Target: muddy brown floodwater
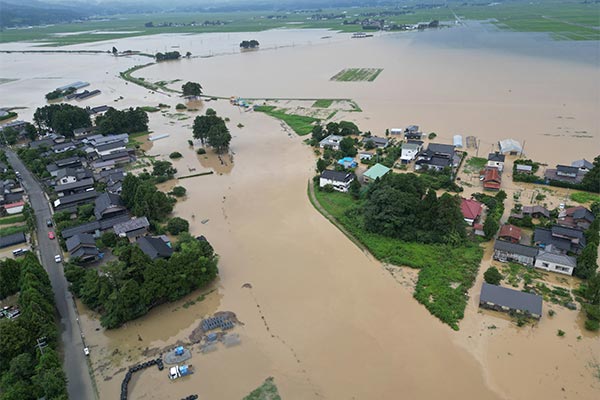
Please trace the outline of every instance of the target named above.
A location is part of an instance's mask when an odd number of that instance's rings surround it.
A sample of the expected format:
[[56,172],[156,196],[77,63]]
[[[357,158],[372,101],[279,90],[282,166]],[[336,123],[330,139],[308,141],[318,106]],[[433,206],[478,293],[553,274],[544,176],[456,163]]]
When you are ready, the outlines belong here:
[[[1,54],[2,77],[21,79],[1,86],[3,106],[27,105],[20,117],[28,118],[43,101],[43,94],[68,81],[87,80],[104,92],[84,105],[110,104],[119,107],[168,103],[172,108],[149,115],[152,134],[170,134],[167,138],[143,143],[148,154],[164,159],[175,150],[184,156],[174,162],[178,178],[205,172],[214,174],[176,180],[160,187],[165,191],[177,185],[187,188],[187,196],[176,203],[174,214],[190,220],[192,234],[205,235],[220,255],[220,278],[213,284],[113,331],[103,331],[95,314],[78,305],[101,399],[116,399],[127,367],[178,343],[186,343],[202,319],[219,311],[233,311],[240,322],[234,329],[242,343],[203,354],[197,345],[191,345],[195,375],[171,382],[164,373],[152,368],[136,376],[128,387],[132,399],[177,399],[197,392],[201,398],[240,399],[272,375],[284,399],[595,399],[600,389],[597,367],[600,357],[600,340],[582,330],[580,313],[560,308],[552,319],[544,317],[535,327],[519,328],[498,313],[480,312],[477,306],[483,271],[492,263],[489,244],[459,332],[451,331],[412,298],[415,272],[399,269],[391,273],[369,255],[364,253],[315,210],[307,199],[307,184],[314,173],[314,153],[298,137],[288,135],[279,122],[260,113],[243,111],[222,100],[193,106],[199,111],[175,112],[179,98],[151,92],[118,79],[118,72],[148,59],[82,55],[72,56],[66,72],[63,68],[65,55]],[[526,139],[526,154],[552,165],[598,154],[598,65],[543,56],[434,41],[430,35],[455,35],[449,30],[416,35],[385,35],[362,41],[339,36],[320,42],[323,32],[262,32],[259,41],[273,44],[273,50],[162,63],[136,73],[150,80],[199,80],[208,94],[249,97],[319,97],[354,98],[363,109],[363,113],[339,112],[334,118],[355,120],[362,129],[374,132],[414,123],[438,134],[438,141],[448,143],[456,132],[479,137],[483,156],[500,138]],[[226,118],[233,137],[229,155],[196,155],[199,142],[189,147],[193,118],[209,106]],[[71,48],[135,47],[147,51],[162,51],[175,43],[195,43],[190,35],[164,35],[75,46]],[[382,74],[372,83],[330,82],[329,78],[345,67],[384,67]],[[207,35],[195,54],[210,51],[209,37],[223,54],[241,35]],[[520,190],[529,197],[534,188],[508,183],[509,196]],[[569,192],[557,190],[546,201],[558,204]],[[515,40],[512,33],[502,33],[497,40]],[[471,181],[466,193],[478,190],[477,181]],[[564,339],[556,336],[557,328],[568,332]],[[535,40],[541,47],[555,45]]]

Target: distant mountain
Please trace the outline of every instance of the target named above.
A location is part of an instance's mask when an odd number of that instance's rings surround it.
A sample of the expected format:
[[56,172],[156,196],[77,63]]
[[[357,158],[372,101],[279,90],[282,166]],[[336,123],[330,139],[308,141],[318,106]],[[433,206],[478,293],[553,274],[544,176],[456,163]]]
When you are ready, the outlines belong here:
[[37,1],[31,1],[27,3],[19,2],[12,0],[0,1],[0,28],[23,26],[27,26],[49,24],[64,22],[70,22],[75,20],[84,19],[93,14],[93,10],[82,8],[80,4],[69,6],[62,4],[50,4]]

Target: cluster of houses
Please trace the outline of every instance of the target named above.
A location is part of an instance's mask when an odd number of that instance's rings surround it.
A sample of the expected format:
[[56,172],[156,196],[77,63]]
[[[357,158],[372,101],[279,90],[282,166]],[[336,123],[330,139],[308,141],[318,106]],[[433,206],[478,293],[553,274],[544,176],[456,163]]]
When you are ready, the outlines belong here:
[[[576,256],[580,254],[586,244],[584,232],[594,220],[594,215],[583,206],[562,209],[555,224],[548,228],[536,227],[532,238],[533,246],[522,244],[521,230],[511,225],[503,226],[494,247],[494,259],[503,262],[516,262],[527,266],[567,275],[572,275],[577,263]],[[538,206],[523,210],[523,213],[549,215],[548,211]]]
[[593,167],[593,163],[583,159],[579,160],[573,161],[570,166],[564,165],[556,165],[556,168],[550,169],[546,169],[544,173],[544,178],[548,181],[556,181],[576,184],[580,184],[585,176]]
[[[10,178],[4,179],[0,179],[0,216],[9,216],[19,214],[23,212],[26,201],[26,197],[18,175],[17,174],[16,179]],[[12,246],[26,242],[26,235],[21,232],[11,234],[0,237],[0,249]],[[0,174],[2,175],[6,174],[11,170],[10,166],[0,161]]]

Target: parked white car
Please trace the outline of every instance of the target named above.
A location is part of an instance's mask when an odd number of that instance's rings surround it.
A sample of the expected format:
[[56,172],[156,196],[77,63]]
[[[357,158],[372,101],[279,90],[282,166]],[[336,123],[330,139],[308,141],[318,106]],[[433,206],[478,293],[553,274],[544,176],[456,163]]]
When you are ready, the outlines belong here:
[[55,257],[54,258],[56,263],[60,263],[62,260],[61,256],[59,255],[55,255]]
[[83,350],[85,355],[88,356],[89,356],[90,352],[89,353],[89,349],[88,347],[84,347],[84,349]]

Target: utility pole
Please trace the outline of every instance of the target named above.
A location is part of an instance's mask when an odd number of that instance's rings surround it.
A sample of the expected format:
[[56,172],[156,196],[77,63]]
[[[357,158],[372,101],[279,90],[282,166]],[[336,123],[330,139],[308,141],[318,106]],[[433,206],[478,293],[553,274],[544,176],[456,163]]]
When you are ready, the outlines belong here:
[[479,148],[480,146],[480,142],[481,140],[479,139],[476,144],[476,157],[478,157]]
[[521,150],[521,152],[519,158],[521,158],[524,152],[525,145],[526,141],[524,139],[523,144]]
[[40,351],[43,356],[43,349],[48,346],[47,345],[46,341],[46,337],[41,337],[36,340],[37,342],[36,346]]

